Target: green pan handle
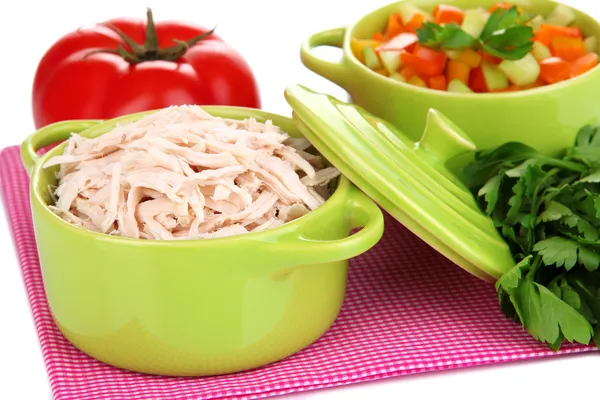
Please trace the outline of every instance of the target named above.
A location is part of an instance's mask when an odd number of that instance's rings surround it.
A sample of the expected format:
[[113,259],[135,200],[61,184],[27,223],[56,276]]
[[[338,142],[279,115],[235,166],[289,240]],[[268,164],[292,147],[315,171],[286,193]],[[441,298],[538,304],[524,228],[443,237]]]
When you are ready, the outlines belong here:
[[383,234],[384,228],[384,221],[383,214],[378,205],[351,183],[349,191],[349,196],[346,202],[347,211],[344,216],[350,220],[352,229],[361,228],[361,230],[345,238],[332,240],[317,240],[306,238],[301,234],[290,241],[289,246],[281,246],[277,249],[284,254],[288,260],[291,254],[298,254],[297,265],[281,270],[280,274],[284,275],[301,265],[310,265],[348,260],[366,252],[379,242]]
[[37,153],[38,150],[49,145],[57,143],[68,139],[72,133],[79,133],[103,121],[100,120],[72,120],[51,124],[43,128],[27,137],[21,146],[21,156],[22,162],[29,175],[31,173],[36,163],[40,157]]
[[344,56],[337,62],[326,61],[318,57],[313,54],[313,49],[322,46],[330,46],[342,48],[346,31],[346,27],[342,27],[324,31],[314,34],[305,40],[301,46],[301,61],[308,69],[344,88],[350,82],[347,62]]

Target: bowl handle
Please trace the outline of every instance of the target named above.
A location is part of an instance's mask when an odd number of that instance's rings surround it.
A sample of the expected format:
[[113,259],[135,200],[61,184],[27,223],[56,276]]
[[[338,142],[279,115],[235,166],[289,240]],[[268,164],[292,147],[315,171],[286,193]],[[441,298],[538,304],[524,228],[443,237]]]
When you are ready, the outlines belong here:
[[346,30],[345,26],[320,32],[312,35],[302,43],[300,55],[302,63],[310,70],[342,87],[347,83],[348,71],[344,56],[337,62],[326,61],[318,57],[313,54],[313,49],[322,46],[332,46],[342,48]]
[[103,121],[100,120],[72,120],[54,123],[46,126],[27,137],[21,146],[21,156],[22,162],[29,175],[31,173],[37,161],[41,157],[36,153],[39,149],[68,139],[72,133],[79,133]]
[[381,239],[384,229],[384,219],[381,211],[377,204],[355,186],[351,185],[347,202],[348,211],[345,215],[350,217],[351,229],[362,228],[361,230],[345,238],[333,240],[316,240],[307,238],[300,234],[295,240],[293,253],[302,255],[297,261],[302,265],[307,265],[348,260],[357,256],[369,250]]

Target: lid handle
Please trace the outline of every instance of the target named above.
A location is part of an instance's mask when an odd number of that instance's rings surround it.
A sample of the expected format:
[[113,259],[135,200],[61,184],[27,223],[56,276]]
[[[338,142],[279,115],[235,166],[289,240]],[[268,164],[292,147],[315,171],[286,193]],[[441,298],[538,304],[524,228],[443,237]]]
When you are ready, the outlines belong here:
[[455,124],[440,112],[431,108],[428,112],[425,130],[420,141],[416,145],[444,163],[457,156],[469,152],[474,152],[476,147],[472,140]]

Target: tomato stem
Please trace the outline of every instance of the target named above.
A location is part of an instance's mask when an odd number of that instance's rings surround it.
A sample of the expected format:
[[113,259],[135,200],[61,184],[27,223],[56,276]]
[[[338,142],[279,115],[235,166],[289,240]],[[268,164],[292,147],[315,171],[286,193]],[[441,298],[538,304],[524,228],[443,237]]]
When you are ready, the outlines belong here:
[[145,41],[143,45],[137,43],[124,32],[120,29],[112,24],[106,23],[104,25],[115,32],[131,50],[127,50],[120,42],[117,49],[97,49],[85,54],[84,59],[94,54],[103,53],[115,54],[120,56],[129,63],[136,64],[146,61],[158,60],[171,61],[175,61],[185,54],[188,49],[207,38],[214,33],[216,27],[191,39],[186,41],[173,39],[174,45],[163,49],[159,47],[153,15],[151,8],[147,8],[147,19],[145,35]]
[[151,8],[147,8],[147,12],[146,35],[145,42],[144,46],[147,52],[153,53],[157,53],[159,49],[157,37],[156,30],[154,22],[153,15]]

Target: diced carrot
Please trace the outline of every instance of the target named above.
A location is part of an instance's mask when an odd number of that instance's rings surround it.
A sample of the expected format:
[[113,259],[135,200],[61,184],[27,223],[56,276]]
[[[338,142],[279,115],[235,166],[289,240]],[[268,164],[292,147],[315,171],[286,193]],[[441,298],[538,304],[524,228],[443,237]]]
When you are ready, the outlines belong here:
[[458,61],[450,60],[447,67],[447,81],[450,82],[454,80],[458,80],[467,85],[469,84],[470,71],[471,69],[468,65],[462,62]]
[[417,29],[421,28],[423,25],[425,21],[425,16],[421,14],[417,13],[413,17],[406,25],[405,23],[405,27],[408,32],[416,33]]
[[447,24],[453,22],[461,26],[464,18],[464,12],[460,9],[454,6],[448,5],[438,5],[434,10],[434,17],[435,23],[440,24]]
[[392,38],[378,47],[376,51],[398,51],[405,50],[409,52],[413,52],[415,46],[418,41],[418,37],[412,33],[400,33],[400,34]]
[[554,37],[562,37],[579,38],[583,38],[583,35],[579,27],[565,27],[550,25],[542,24],[539,29],[535,34],[535,38],[534,39],[549,47]]
[[555,36],[552,40],[550,48],[553,56],[561,58],[567,61],[574,61],[582,57],[586,54],[586,50],[584,42],[581,38],[575,38],[560,36]]
[[544,83],[548,84],[552,84],[569,79],[571,75],[571,64],[564,60],[556,57],[552,57],[542,61],[540,64],[541,69],[540,76]]
[[410,79],[409,78],[408,83],[419,87],[426,88],[428,87],[426,82],[418,76],[416,75],[415,75]]
[[400,73],[406,80],[410,80],[412,77],[416,75],[416,73],[415,69],[411,66],[406,66],[401,69]]
[[[515,6],[515,4],[507,2],[500,2],[495,4],[490,8],[489,12],[492,13],[498,9],[510,10],[511,9]],[[517,5],[517,9],[520,15],[523,11],[522,7],[521,7]]]
[[385,40],[384,36],[381,32],[377,32],[373,35],[372,39],[377,41],[381,42]]
[[469,82],[469,86],[474,92],[479,93],[483,93],[488,92],[487,84],[481,66],[473,69],[471,73]]
[[482,58],[482,60],[494,65],[498,65],[503,61],[501,58],[491,55],[486,52],[482,50],[480,50],[479,53]]
[[430,88],[433,89],[437,90],[446,91],[447,89],[447,81],[445,76],[443,75],[440,75],[429,78],[428,83]]
[[595,53],[589,53],[573,62],[571,68],[571,73],[573,77],[581,75],[589,71],[598,65],[599,61],[599,56]]
[[482,59],[482,57],[479,53],[472,49],[464,49],[460,54],[458,58],[458,61],[468,65],[470,68],[474,68],[478,67],[481,63]]
[[367,39],[364,40],[352,38],[351,41],[351,48],[354,55],[363,63],[365,62],[364,57],[364,49],[367,47],[372,47],[374,50],[379,46],[381,42],[373,40]]
[[385,36],[386,39],[390,39],[404,32],[406,32],[406,28],[404,27],[402,23],[400,14],[396,13],[389,16],[388,18],[388,22],[386,31]]

